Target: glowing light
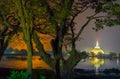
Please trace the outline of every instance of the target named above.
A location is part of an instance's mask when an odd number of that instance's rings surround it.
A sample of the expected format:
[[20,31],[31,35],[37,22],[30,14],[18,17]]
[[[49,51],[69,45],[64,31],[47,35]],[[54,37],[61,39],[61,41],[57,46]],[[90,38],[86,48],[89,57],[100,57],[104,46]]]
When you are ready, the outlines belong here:
[[96,41],[96,46],[91,50],[90,55],[95,55],[95,56],[99,54],[104,54],[104,51],[100,48],[99,43],[100,42]]
[[100,48],[98,39],[96,42],[96,44],[95,48]]
[[104,59],[99,59],[96,57],[94,58],[93,58],[90,60],[92,65],[94,66],[96,70],[95,71],[96,75],[100,73],[99,72],[100,65],[101,67],[104,63]]
[[13,51],[10,53],[14,54],[17,52]]
[[98,68],[102,65],[104,64],[104,59],[99,59],[96,57],[94,58],[93,58],[90,60],[93,65],[96,69],[97,66]]
[[[8,48],[12,48],[12,49],[21,51],[22,49],[27,50],[27,47],[23,39],[23,34],[22,33],[18,33],[19,35],[19,36],[16,34],[14,35],[8,47]],[[51,43],[50,45],[51,40],[53,37],[46,34],[42,34],[38,33],[39,38],[41,38],[41,41],[44,47],[45,51],[49,51],[53,48],[51,48]],[[37,52],[38,51],[36,47],[36,43],[35,45],[34,41],[32,41],[33,45],[33,50]]]

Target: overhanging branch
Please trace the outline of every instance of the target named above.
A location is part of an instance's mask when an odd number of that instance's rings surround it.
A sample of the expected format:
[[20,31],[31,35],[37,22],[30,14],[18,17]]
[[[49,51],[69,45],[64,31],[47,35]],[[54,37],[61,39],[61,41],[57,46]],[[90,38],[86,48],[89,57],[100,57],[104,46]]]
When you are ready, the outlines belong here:
[[[94,15],[95,16],[99,13],[96,13],[91,16],[86,19],[88,19],[85,24],[81,27],[76,37],[75,38],[76,41],[82,33],[85,28],[86,26],[87,28],[87,26],[91,20],[95,19]],[[98,18],[103,17],[101,16],[97,16],[99,17],[95,17]]]
[[48,54],[47,55],[40,40],[39,39],[37,34],[36,31],[33,31],[33,39],[39,52],[38,52],[40,56],[48,65],[54,69],[54,66],[55,62],[53,58],[52,60]]
[[85,27],[87,27],[87,26],[91,20],[92,19],[88,19],[84,25],[82,26],[77,35],[75,38],[76,41],[82,33]]

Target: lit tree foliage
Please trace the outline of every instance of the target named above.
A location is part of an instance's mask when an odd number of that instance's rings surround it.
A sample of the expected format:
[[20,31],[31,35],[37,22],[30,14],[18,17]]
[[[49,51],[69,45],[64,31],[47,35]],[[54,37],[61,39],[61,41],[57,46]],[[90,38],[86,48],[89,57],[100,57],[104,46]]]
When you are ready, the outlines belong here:
[[[23,37],[28,49],[28,73],[31,74],[32,72],[32,53],[33,53],[32,49],[33,49],[31,41],[33,39],[35,43],[41,57],[47,64],[51,66],[55,72],[57,77],[57,79],[61,79],[61,77],[64,79],[70,79],[71,73],[74,67],[81,59],[86,57],[86,54],[83,52],[80,53],[76,50],[75,43],[79,38],[81,34],[90,21],[95,20],[96,27],[92,28],[95,30],[99,30],[103,28],[103,25],[112,26],[117,24],[118,26],[120,22],[119,15],[120,8],[119,7],[120,5],[112,2],[114,0],[13,0],[14,2],[12,6],[17,6],[17,9],[16,7],[12,7],[14,8],[12,12],[14,14],[14,18],[17,18],[18,24],[20,21],[20,25],[19,30],[23,33],[24,37]],[[52,60],[51,58],[45,51],[40,39],[37,34],[37,32],[45,33],[46,34],[53,35],[54,37],[51,41],[52,50],[54,55],[54,57]],[[84,12],[91,7],[95,11],[93,15],[92,13],[91,16],[86,17],[87,19],[85,23],[82,27],[81,25],[79,32],[75,35],[74,29],[75,27],[75,20],[78,15]],[[65,37],[68,34],[70,35],[70,39],[69,39],[72,46],[70,54],[70,56],[66,61],[64,58],[62,53],[63,41]],[[103,16],[98,16],[96,15],[100,13],[103,12],[107,14]],[[2,14],[9,14],[10,10],[9,11],[6,7],[4,10],[7,10],[8,12]],[[11,6],[12,5],[8,5],[4,4],[7,7]],[[71,31],[71,35],[67,32]],[[12,1],[9,0],[8,3]],[[15,2],[16,4],[16,5],[14,4]]]
[[[0,2],[0,61],[1,59],[1,58],[9,43],[13,36],[13,35],[17,33],[18,29],[17,27],[19,27],[19,23],[16,18],[13,12],[14,8],[13,10],[9,8],[10,5],[12,9],[13,8],[13,4],[12,6],[11,2],[7,1],[9,2],[2,0]],[[6,2],[6,6],[5,4]]]

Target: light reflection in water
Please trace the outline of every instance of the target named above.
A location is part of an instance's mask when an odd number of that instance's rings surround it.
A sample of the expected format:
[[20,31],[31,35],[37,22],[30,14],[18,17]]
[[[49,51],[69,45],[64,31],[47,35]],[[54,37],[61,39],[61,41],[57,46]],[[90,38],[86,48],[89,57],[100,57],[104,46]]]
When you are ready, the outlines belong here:
[[106,69],[114,69],[112,68],[117,69],[119,69],[120,71],[120,58],[105,58],[101,59],[103,58],[99,58],[95,57],[97,58],[93,57],[89,57],[85,59],[84,58],[84,62],[82,59],[75,67],[77,69],[81,69],[90,70],[94,70],[96,74],[98,74],[105,70]]
[[120,66],[120,63],[118,57],[116,61],[118,66]]
[[99,69],[104,63],[104,59],[99,59],[96,57],[92,58],[90,58],[90,60],[91,64],[95,67],[95,71],[96,75],[99,74]]
[[[26,59],[22,59],[21,55],[20,58],[18,55],[17,57],[11,58],[7,58],[5,57],[4,59],[4,56],[0,62],[0,68],[9,68],[22,69],[27,69],[27,62],[26,57],[22,57]],[[51,69],[42,59],[41,60],[39,56],[33,56],[32,59],[32,63],[33,69]]]

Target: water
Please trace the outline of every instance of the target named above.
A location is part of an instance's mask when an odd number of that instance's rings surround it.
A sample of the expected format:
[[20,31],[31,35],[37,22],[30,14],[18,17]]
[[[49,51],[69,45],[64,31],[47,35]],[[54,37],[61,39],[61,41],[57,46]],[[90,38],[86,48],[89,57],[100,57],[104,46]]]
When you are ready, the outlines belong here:
[[[13,57],[9,57],[3,56],[1,61],[0,62],[0,68],[9,68],[22,69],[27,69],[27,65],[26,56],[21,56]],[[41,69],[39,68],[46,69],[51,69],[44,61],[40,59],[40,56],[33,56],[32,61],[32,62],[33,69]]]
[[109,58],[101,59],[96,57],[90,58],[91,57],[87,58],[84,60],[80,60],[82,61],[78,63],[75,68],[80,69],[93,70],[97,71],[95,72],[99,71],[103,71],[105,69],[113,69],[111,68],[119,69],[120,71],[120,59],[116,58],[108,59]]
[[[113,59],[106,59],[92,58],[86,58],[85,60],[81,60],[75,67],[75,68],[80,69],[95,70],[99,70],[110,69],[115,68],[120,70],[120,59],[115,58]],[[0,68],[13,68],[22,69],[26,69],[27,68],[27,64],[26,57],[23,56],[22,58],[20,56],[13,58],[9,58],[3,57],[1,61],[0,62]],[[33,65],[33,69],[41,68],[46,69],[52,69],[42,60],[41,60],[39,56],[33,56],[33,60],[32,61]]]

